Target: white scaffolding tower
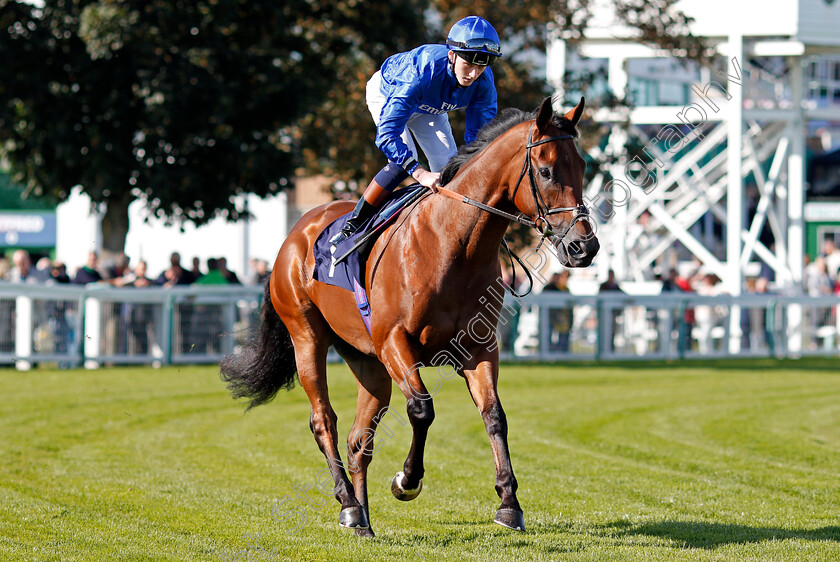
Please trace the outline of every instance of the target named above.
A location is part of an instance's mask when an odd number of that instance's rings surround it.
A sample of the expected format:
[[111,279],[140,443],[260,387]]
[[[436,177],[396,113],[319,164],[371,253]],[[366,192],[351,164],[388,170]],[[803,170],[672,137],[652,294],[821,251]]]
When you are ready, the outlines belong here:
[[[623,114],[605,109],[593,115],[597,123],[627,125],[613,127],[607,148],[618,161],[609,171],[611,182],[600,174],[586,188],[587,201],[606,209],[598,227],[603,252],[598,261],[601,275],[612,268],[619,279],[633,280],[678,241],[696,257],[707,270],[719,276],[727,293],[740,295],[746,272],[760,259],[775,271],[776,286],[794,293],[801,287],[804,265],[804,186],[805,122],[810,119],[840,120],[840,109],[809,109],[803,106],[803,58],[840,52],[840,3],[823,0],[787,0],[770,5],[760,1],[684,0],[676,5],[695,20],[690,29],[716,49],[721,60],[700,71],[699,80],[691,84],[690,102],[681,106],[638,106]],[[607,59],[609,89],[620,98],[628,91],[628,60],[635,59],[668,58],[668,54],[637,42],[633,31],[616,23],[612,3],[598,0],[585,39],[575,46],[580,57]],[[561,34],[548,48],[548,79],[562,95],[568,60],[566,44]],[[711,237],[698,238],[696,224],[703,219],[708,227],[715,218],[723,227],[722,247],[716,250]],[[641,251],[636,246],[639,218],[646,210],[650,218],[644,226],[646,233],[660,232],[661,238]],[[755,211],[750,215],[745,205],[744,179],[749,176],[755,185]],[[627,152],[628,133],[645,146],[641,151]],[[772,61],[780,71],[777,75],[749,61]],[[766,226],[772,234],[773,244],[763,244],[758,236]]]

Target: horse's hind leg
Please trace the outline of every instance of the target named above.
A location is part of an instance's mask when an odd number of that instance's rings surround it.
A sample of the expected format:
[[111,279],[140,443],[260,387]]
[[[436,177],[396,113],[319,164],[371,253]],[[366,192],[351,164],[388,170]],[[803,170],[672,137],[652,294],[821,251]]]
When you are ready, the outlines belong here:
[[338,448],[337,417],[329,401],[326,372],[327,341],[328,327],[322,317],[313,318],[317,313],[311,312],[303,318],[299,317],[297,321],[284,319],[292,334],[299,377],[303,387],[311,404],[310,428],[320,449],[325,456],[335,484],[334,490],[335,496],[342,506],[338,522],[343,527],[359,529],[369,527],[367,515],[354,494],[354,490],[345,472]]
[[[376,359],[363,355],[355,350],[346,349],[337,344],[337,349],[353,371],[358,383],[358,395],[355,421],[348,437],[348,461],[356,497],[364,509],[370,523],[370,515],[368,505],[367,478],[368,467],[374,454],[385,443],[381,439],[377,448],[374,444],[374,436],[380,423],[388,412],[391,395],[391,379],[383,365]],[[357,535],[370,537],[374,536],[372,528],[355,530]],[[383,422],[381,426],[387,437],[394,435]],[[396,413],[396,418],[402,425],[407,422]]]

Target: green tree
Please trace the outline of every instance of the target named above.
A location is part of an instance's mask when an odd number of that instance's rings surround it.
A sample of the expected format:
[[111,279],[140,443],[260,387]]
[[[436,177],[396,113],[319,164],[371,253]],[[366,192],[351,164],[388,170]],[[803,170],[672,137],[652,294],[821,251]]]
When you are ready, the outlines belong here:
[[[0,146],[11,175],[34,195],[51,193],[62,199],[78,184],[105,213],[103,228],[105,251],[120,252],[125,244],[128,204],[142,196],[153,213],[176,224],[188,220],[200,225],[216,215],[235,220],[244,212],[236,204],[237,194],[269,195],[287,186],[295,170],[299,140],[298,120],[327,96],[347,59],[358,51],[358,38],[384,32],[367,7],[354,0],[328,2],[244,0],[54,0],[39,8],[24,2],[0,0],[0,57],[5,75],[0,87]],[[385,23],[399,37],[398,25],[409,25],[409,14]]]

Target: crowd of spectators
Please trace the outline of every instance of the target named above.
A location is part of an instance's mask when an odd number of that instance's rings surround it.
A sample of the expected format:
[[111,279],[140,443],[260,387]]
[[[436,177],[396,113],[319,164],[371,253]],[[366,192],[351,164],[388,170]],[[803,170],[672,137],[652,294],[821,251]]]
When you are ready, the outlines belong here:
[[[183,266],[179,252],[171,253],[168,266],[156,275],[149,272],[147,262],[141,259],[134,262],[123,254],[104,259],[95,251],[89,252],[84,263],[70,271],[62,261],[38,256],[34,259],[26,249],[15,249],[8,257],[0,257],[0,283],[51,285],[97,285],[123,288],[157,288],[163,290],[177,286],[200,285],[244,285],[238,275],[227,267],[227,260],[223,257],[208,258],[202,268],[201,259],[193,259],[189,269]],[[107,300],[101,304],[102,352],[106,355],[141,355],[150,353],[159,341],[161,305],[142,300]],[[192,296],[178,304],[174,319],[178,328],[173,341],[181,353],[219,353],[219,335],[221,305],[202,301]],[[79,314],[76,303],[66,299],[46,299],[33,311],[33,345],[37,350],[64,353],[78,344],[76,320]],[[0,351],[13,352],[15,343],[13,326],[14,299],[0,299]],[[250,270],[244,278],[246,285],[263,285],[270,274],[267,261],[253,258],[249,264]]]
[[[102,283],[117,287],[160,287],[165,288],[195,284],[206,285],[219,285],[223,284],[242,285],[243,283],[234,271],[228,269],[226,257],[208,257],[203,270],[199,258],[193,258],[191,270],[182,266],[180,253],[176,252],[171,253],[169,266],[155,277],[148,277],[148,263],[142,259],[132,263],[128,256],[121,254],[114,259],[102,260],[96,251],[89,252],[85,263],[76,268],[71,277],[64,262],[41,256],[34,265],[29,252],[25,248],[12,251],[11,260],[0,256],[0,282],[49,284],[56,283],[84,285],[95,283]],[[267,261],[254,258],[249,263],[250,270],[244,280],[247,285],[263,285],[270,274]]]
[[[824,239],[815,258],[806,261],[800,290],[778,283],[773,269],[763,262],[754,274],[745,276],[741,294],[757,296],[779,294],[798,296],[803,294],[815,297],[840,296],[840,249],[832,236]],[[680,350],[693,349],[703,354],[725,344],[720,334],[725,332],[729,310],[725,305],[700,302],[671,313],[680,331],[675,337]],[[652,274],[641,276],[647,281],[661,283],[661,293],[690,293],[702,296],[726,295],[725,285],[716,274],[696,260],[660,267],[668,272],[662,276]],[[775,331],[778,327],[776,318],[760,300],[753,300],[739,307],[742,350],[773,349],[777,344]],[[606,280],[599,282],[584,271],[565,270],[554,274],[542,290],[569,292],[569,286],[575,279],[584,280],[588,285],[578,284],[579,293],[621,294],[625,292],[614,272],[609,270]],[[575,306],[549,308],[548,323],[550,331],[549,350],[563,352],[569,351],[571,329],[575,322]],[[805,309],[805,321],[810,324],[809,346],[817,345],[820,327],[836,325],[837,308],[833,305],[815,306]],[[631,317],[636,307],[610,307],[606,319],[612,323],[612,336],[624,332],[623,342],[634,341],[633,330],[644,324]],[[657,311],[647,311],[646,326],[658,332],[662,319]],[[615,341],[609,341],[609,350],[615,350]],[[653,287],[647,286],[643,291],[650,291]]]

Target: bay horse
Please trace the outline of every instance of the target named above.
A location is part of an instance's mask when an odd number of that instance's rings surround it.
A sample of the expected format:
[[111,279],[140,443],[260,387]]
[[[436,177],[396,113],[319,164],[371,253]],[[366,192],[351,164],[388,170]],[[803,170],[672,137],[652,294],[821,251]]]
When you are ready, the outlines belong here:
[[[372,313],[368,332],[351,291],[314,280],[314,245],[321,231],[353,208],[353,202],[332,202],[309,211],[297,223],[282,244],[266,287],[259,328],[248,343],[221,361],[221,374],[235,398],[250,398],[249,408],[270,401],[281,388],[291,389],[297,376],[311,403],[310,428],[326,460],[335,485],[333,492],[341,507],[338,523],[362,536],[371,536],[366,477],[377,425],[390,403],[393,380],[406,397],[406,410],[414,435],[403,469],[392,480],[392,491],[399,500],[411,500],[420,493],[424,471],[424,446],[434,415],[433,400],[420,376],[419,366],[447,368],[463,377],[484,422],[495,462],[496,490],[501,502],[493,521],[511,529],[525,530],[524,516],[516,495],[517,487],[508,449],[506,419],[497,391],[499,356],[495,333],[504,294],[498,252],[511,219],[536,227],[553,245],[559,260],[567,267],[586,267],[600,249],[582,197],[585,164],[575,147],[576,127],[584,108],[584,99],[565,115],[555,115],[548,97],[535,113],[506,109],[442,170],[440,192],[429,193],[405,209],[372,246],[363,276]],[[348,465],[342,463],[338,445],[337,417],[329,401],[326,373],[327,352],[331,345],[347,363],[358,382],[357,410],[347,445]],[[352,484],[344,469],[351,466]]]

